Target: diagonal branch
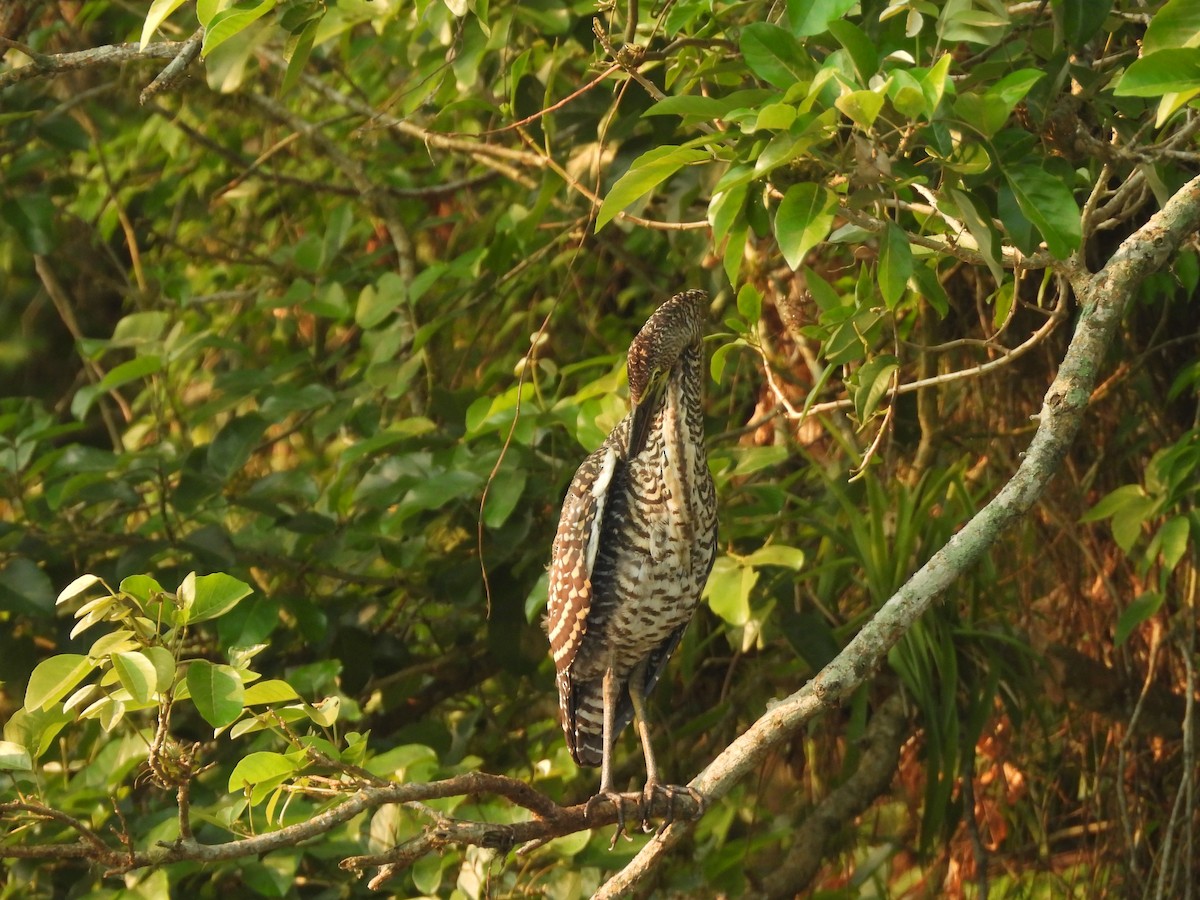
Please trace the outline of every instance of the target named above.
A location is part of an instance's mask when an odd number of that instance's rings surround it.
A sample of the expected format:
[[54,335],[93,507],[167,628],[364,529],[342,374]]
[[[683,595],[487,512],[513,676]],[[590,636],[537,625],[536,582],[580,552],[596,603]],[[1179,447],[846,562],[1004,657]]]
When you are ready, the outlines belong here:
[[[836,707],[875,672],[888,652],[945,590],[989,550],[1003,530],[1023,517],[1043,493],[1079,430],[1105,354],[1128,301],[1143,279],[1162,268],[1187,238],[1200,229],[1200,180],[1199,176],[1180,189],[1144,226],[1124,241],[1102,270],[1093,275],[1078,267],[1067,270],[1082,312],[1057,376],[1045,396],[1036,432],[1017,472],[989,504],[974,517],[897,592],[830,663],[801,689],[776,703],[691,782],[691,787],[710,799],[723,797],[739,779],[760,764],[774,746],[821,712]],[[661,840],[650,842],[594,895],[599,900],[616,897],[637,887],[690,831],[691,825],[677,822],[665,829]]]

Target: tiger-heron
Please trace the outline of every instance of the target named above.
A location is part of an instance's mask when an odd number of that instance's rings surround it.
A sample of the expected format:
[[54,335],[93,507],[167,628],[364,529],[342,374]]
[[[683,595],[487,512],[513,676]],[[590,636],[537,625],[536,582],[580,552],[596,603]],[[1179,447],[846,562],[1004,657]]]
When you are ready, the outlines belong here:
[[601,766],[601,785],[593,800],[605,798],[618,808],[618,835],[625,825],[621,795],[613,790],[612,756],[615,738],[635,718],[648,776],[641,796],[644,822],[655,791],[691,790],[661,784],[647,726],[645,703],[693,614],[715,558],[717,527],[716,496],[705,453],[701,395],[703,359],[702,333],[708,302],[705,292],[690,289],[663,303],[634,338],[627,357],[631,410],[575,472],[564,501],[550,565],[548,611],[545,623],[556,667],[562,725],[572,757],[578,765]]

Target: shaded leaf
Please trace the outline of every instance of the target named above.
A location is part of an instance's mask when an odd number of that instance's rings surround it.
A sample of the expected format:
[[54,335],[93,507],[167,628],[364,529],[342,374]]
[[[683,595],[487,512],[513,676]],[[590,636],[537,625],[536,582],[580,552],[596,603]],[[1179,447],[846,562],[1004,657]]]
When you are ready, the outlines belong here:
[[777,211],[775,222],[775,232],[783,257],[794,270],[802,264],[807,253],[827,237],[831,229],[837,202],[833,194],[825,188],[809,183],[803,183],[790,186]]
[[749,25],[741,31],[740,50],[748,66],[754,74],[775,87],[785,89],[798,82],[807,78],[811,65],[806,58],[804,49],[799,45],[791,33],[780,27],[769,23],[757,22]]
[[904,293],[909,279],[913,273],[913,258],[911,249],[906,235],[897,225],[889,222],[881,239],[878,269],[878,280],[881,295],[889,309],[893,309]]
[[1120,615],[1115,629],[1114,640],[1115,644],[1119,646],[1127,640],[1134,630],[1157,613],[1161,607],[1164,599],[1163,595],[1157,592],[1147,592],[1135,599]]
[[841,18],[859,0],[788,0],[787,5],[788,16],[793,34],[799,37],[818,35],[830,29],[831,23]]

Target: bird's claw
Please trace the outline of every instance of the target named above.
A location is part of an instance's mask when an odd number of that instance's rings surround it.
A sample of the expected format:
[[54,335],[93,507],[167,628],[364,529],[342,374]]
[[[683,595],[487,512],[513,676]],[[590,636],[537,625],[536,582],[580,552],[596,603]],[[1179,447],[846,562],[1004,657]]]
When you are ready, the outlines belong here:
[[677,796],[684,794],[688,795],[696,805],[694,819],[698,819],[704,812],[705,805],[703,796],[689,785],[664,784],[657,782],[647,782],[642,793],[642,828],[645,834],[655,830],[649,820],[653,806],[654,794],[659,793],[665,797],[666,809],[662,824],[658,830],[659,834],[675,821],[675,801]]
[[[633,801],[643,808],[644,805],[640,798],[632,798],[627,795],[611,790],[601,790],[587,801],[585,808],[585,818],[591,819],[593,805],[597,802],[608,802],[616,809],[617,823],[609,849],[614,849],[618,839],[623,835],[627,841],[633,840],[627,831],[625,807],[626,802]],[[644,809],[638,809],[638,815],[644,819]]]

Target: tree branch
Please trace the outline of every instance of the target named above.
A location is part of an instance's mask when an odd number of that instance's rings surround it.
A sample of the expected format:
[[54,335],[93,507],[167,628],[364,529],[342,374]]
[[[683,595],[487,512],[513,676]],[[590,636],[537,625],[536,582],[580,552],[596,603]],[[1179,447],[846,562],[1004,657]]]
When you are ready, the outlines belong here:
[[175,59],[186,47],[188,42],[163,42],[151,43],[142,48],[133,43],[105,46],[79,51],[51,55],[35,54],[16,42],[0,37],[0,48],[15,48],[31,58],[31,64],[0,73],[0,90],[25,81],[44,76],[50,76],[94,66],[153,59]]
[[[1200,176],[1178,191],[1144,226],[1124,241],[1103,269],[1093,276],[1078,267],[1067,271],[1082,308],[1077,328],[1054,381],[1045,396],[1037,429],[1019,469],[999,493],[890,598],[844,649],[801,689],[775,704],[692,781],[690,786],[711,800],[724,796],[736,782],[761,763],[772,748],[818,714],[839,705],[878,668],[888,652],[937,598],[991,548],[1003,530],[1025,515],[1045,490],[1078,432],[1103,359],[1130,296],[1144,278],[1163,267],[1185,239],[1200,229]],[[665,829],[660,839],[649,843],[595,894],[596,900],[616,897],[638,886],[689,833],[691,824],[676,822]]]
[[[521,780],[473,771],[437,782],[360,786],[333,807],[302,822],[273,831],[216,844],[205,844],[184,833],[174,841],[137,851],[108,844],[79,821],[42,804],[27,802],[0,803],[0,818],[23,814],[56,821],[80,833],[81,840],[67,844],[0,846],[0,858],[82,859],[101,864],[114,874],[181,861],[218,862],[254,856],[298,844],[328,832],[365,811],[389,804],[410,804],[435,799],[492,794],[503,797],[533,814],[530,820],[509,824],[472,821],[439,816],[418,838],[378,855],[349,857],[340,864],[347,870],[380,869],[371,886],[378,887],[426,854],[451,846],[477,845],[506,852],[520,844],[539,845],[555,838],[617,823],[618,810],[611,804],[563,806]],[[696,817],[700,811],[695,801],[686,795],[672,798],[657,794],[646,816],[662,819],[670,815]],[[628,805],[640,803],[641,793],[627,794]]]

